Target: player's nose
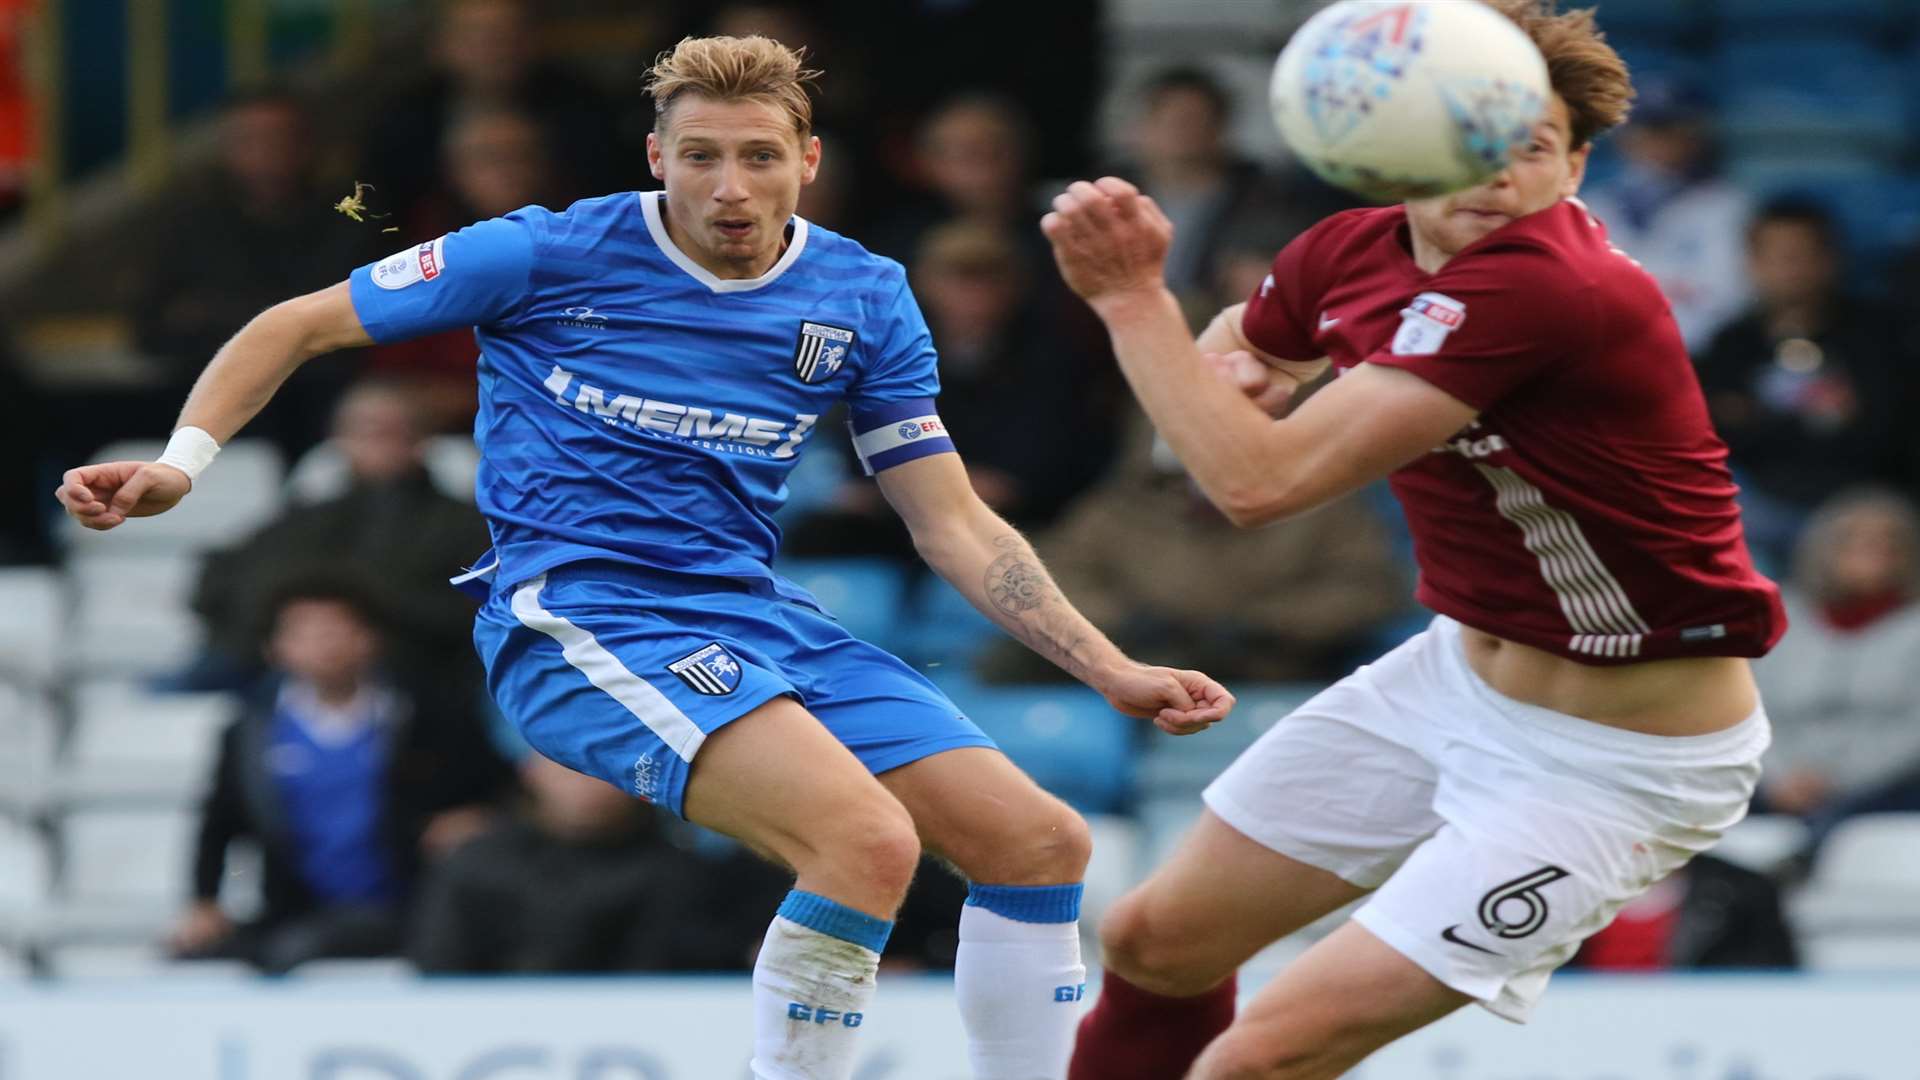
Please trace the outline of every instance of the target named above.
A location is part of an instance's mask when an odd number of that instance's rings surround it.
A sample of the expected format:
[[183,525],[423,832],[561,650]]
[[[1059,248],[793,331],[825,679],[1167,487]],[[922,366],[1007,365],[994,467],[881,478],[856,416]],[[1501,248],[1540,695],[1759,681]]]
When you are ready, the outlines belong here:
[[745,200],[749,195],[744,182],[744,170],[737,164],[729,163],[722,166],[719,171],[718,182],[714,195],[716,200],[724,202],[737,202]]

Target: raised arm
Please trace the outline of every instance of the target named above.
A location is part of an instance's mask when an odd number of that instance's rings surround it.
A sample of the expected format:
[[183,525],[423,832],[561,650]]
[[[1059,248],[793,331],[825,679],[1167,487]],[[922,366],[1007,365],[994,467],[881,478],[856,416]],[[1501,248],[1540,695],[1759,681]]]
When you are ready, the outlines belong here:
[[[1162,266],[1173,228],[1156,206],[1126,182],[1106,177],[1098,185],[1076,182],[1041,223],[1066,279],[1107,325],[1122,371],[1145,410],[1208,498],[1237,525],[1256,526],[1297,514],[1381,478],[1441,444],[1476,418],[1477,410],[1411,373],[1374,364],[1360,364],[1279,423],[1227,380],[1208,377],[1210,365],[1189,333],[1176,301],[1164,286]],[[1243,353],[1223,358],[1238,370],[1251,370],[1256,358]]]
[[115,528],[130,517],[148,516],[169,510],[192,488],[192,462],[175,456],[195,453],[194,441],[218,445],[230,439],[261,410],[295,369],[316,355],[371,343],[356,313],[345,281],[323,290],[285,301],[254,317],[220,349],[196,381],[176,425],[176,440],[157,462],[106,462],[67,470],[55,498],[85,527],[100,530]]
[[1118,711],[1154,721],[1173,735],[1193,733],[1224,717],[1233,705],[1233,696],[1202,673],[1147,666],[1129,659],[1065,599],[1024,537],[975,496],[958,455],[946,453],[913,460],[877,473],[883,494],[907,524],[922,558],[977,608],[1022,642],[1107,698]]

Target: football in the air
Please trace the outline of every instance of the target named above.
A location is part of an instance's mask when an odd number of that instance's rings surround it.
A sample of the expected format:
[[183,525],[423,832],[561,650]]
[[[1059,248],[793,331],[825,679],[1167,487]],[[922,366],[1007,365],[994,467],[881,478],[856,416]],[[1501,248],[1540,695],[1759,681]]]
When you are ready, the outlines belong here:
[[1277,59],[1270,88],[1271,108],[1280,132],[1297,157],[1326,181],[1382,203],[1438,195],[1480,184],[1504,168],[1514,148],[1524,146],[1549,101],[1550,85],[1543,56],[1517,24],[1478,0],[1341,0],[1315,15],[1300,28]]

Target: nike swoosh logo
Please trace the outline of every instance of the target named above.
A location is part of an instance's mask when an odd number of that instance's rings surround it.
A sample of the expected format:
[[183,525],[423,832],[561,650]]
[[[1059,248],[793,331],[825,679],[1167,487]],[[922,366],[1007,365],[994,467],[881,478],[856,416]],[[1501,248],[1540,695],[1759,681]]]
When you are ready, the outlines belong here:
[[1338,317],[1329,318],[1324,312],[1319,321],[1319,329],[1323,331],[1327,330],[1339,324],[1342,320]]
[[1490,955],[1500,956],[1501,954],[1458,937],[1455,932],[1459,924],[1455,924],[1443,930],[1441,935],[1443,939],[1449,942]]

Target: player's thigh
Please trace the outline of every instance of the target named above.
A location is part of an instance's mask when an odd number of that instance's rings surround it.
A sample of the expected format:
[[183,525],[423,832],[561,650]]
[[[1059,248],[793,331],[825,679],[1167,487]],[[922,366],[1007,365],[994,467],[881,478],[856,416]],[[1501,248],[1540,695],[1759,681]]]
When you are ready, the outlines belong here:
[[927,848],[954,865],[972,882],[1014,885],[1062,884],[1080,881],[1091,852],[1091,837],[1084,819],[1061,800],[1047,792],[996,749],[975,746],[947,750],[881,773],[879,781],[907,807]]
[[1458,1009],[1472,998],[1450,988],[1358,924],[1349,922],[1308,950],[1261,990],[1224,1035],[1208,1048],[1189,1075],[1194,1080],[1278,1076],[1294,1080],[1330,1080],[1343,1075],[1375,1050]]
[[1280,853],[1245,836],[1209,811],[1204,813],[1168,862],[1108,911],[1100,930],[1107,967],[1149,990],[1176,995],[1198,993],[1217,985],[1262,948],[1365,894],[1366,890],[1324,870]]
[[[906,809],[803,706],[789,698],[777,698],[761,705],[710,735],[692,764],[684,802],[686,819],[740,840],[803,874],[815,867],[858,856],[864,847],[898,848],[914,834]],[[891,864],[888,849],[870,853]]]

